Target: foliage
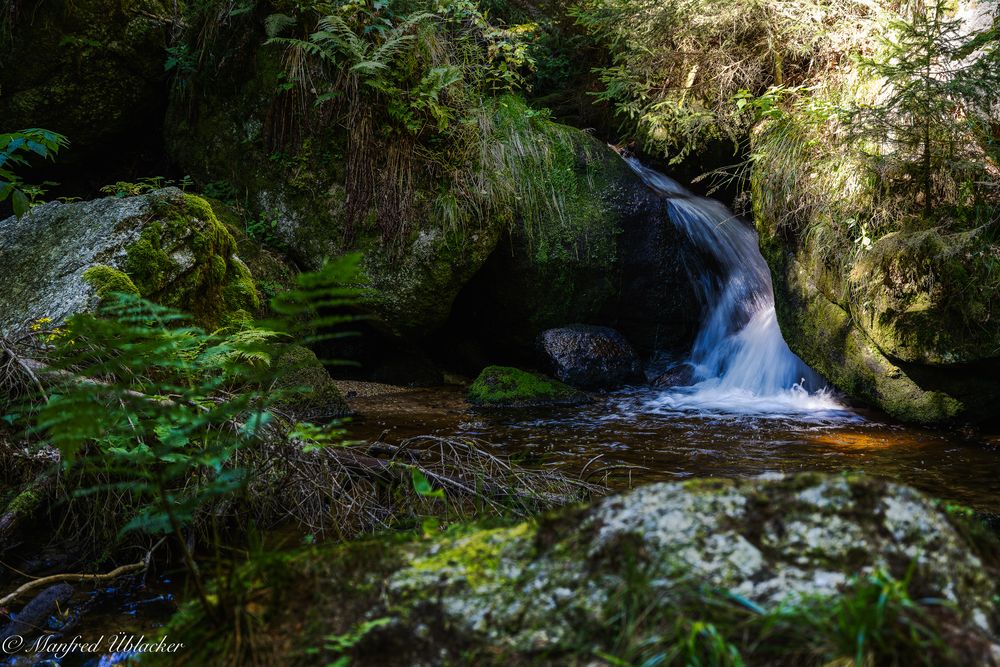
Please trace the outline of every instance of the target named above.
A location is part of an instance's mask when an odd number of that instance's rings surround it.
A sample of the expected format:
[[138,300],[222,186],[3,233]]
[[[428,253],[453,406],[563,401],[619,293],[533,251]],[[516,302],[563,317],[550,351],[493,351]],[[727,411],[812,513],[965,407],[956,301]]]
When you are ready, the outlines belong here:
[[861,39],[876,29],[872,17],[880,12],[875,5],[846,0],[789,2],[770,0],[579,0],[569,11],[594,39],[607,47],[612,62],[595,70],[604,86],[596,100],[610,104],[623,121],[623,129],[651,152],[663,154],[676,163],[715,140],[725,139],[741,145],[754,119],[731,101],[738,95],[760,95],[773,86],[796,86],[829,72],[837,63],[842,45]]
[[[175,535],[208,612],[212,612],[197,575],[198,569],[185,543],[184,530],[202,506],[215,499],[235,493],[242,485],[241,473],[230,464],[239,449],[258,437],[270,418],[266,408],[269,396],[256,380],[259,339],[212,334],[184,325],[185,316],[128,294],[106,294],[97,315],[78,315],[71,318],[53,366],[66,374],[53,390],[49,400],[39,411],[37,427],[60,452],[66,466],[82,466],[86,477],[108,479],[107,485],[126,489],[137,504],[134,515],[122,530]],[[105,489],[77,488],[77,494],[91,494]]]
[[[857,64],[815,78],[810,86],[790,88],[758,118],[750,159],[754,180],[753,195],[757,222],[814,250],[818,260],[838,274],[888,233],[910,227],[940,226],[943,231],[975,228],[997,220],[998,169],[995,142],[988,126],[996,121],[990,92],[997,86],[997,45],[994,31],[976,32],[948,13],[948,3],[907,5],[909,14],[878,15],[865,22],[869,27],[839,47]],[[735,101],[750,109],[762,99],[748,93]],[[885,26],[886,37],[872,31],[872,26]],[[829,295],[839,290],[831,284]]]
[[[351,130],[346,143],[346,188],[347,228],[349,238],[373,217],[385,242],[405,238],[407,226],[414,216],[416,178],[428,174],[433,182],[470,167],[479,140],[477,119],[483,110],[483,97],[511,90],[522,84],[521,71],[528,64],[525,46],[511,33],[493,27],[471,0],[452,0],[443,3],[357,0],[339,3],[319,19],[315,29],[304,37],[271,36],[267,44],[284,48],[285,76],[281,88],[295,100],[311,96],[315,116],[329,117]],[[298,17],[272,15],[266,23],[271,35],[299,24]]]
[[60,149],[67,147],[69,143],[66,137],[52,131],[38,128],[32,128],[0,135],[0,203],[10,199],[15,217],[20,217],[29,211],[31,207],[41,203],[40,199],[46,192],[43,186],[52,184],[46,182],[42,186],[26,184],[15,172],[15,168],[28,166],[31,155],[47,159],[54,159]]
[[245,232],[250,239],[256,242],[272,247],[280,247],[281,239],[277,234],[279,221],[279,217],[273,213],[265,211],[257,216],[252,216],[248,214],[244,222],[244,228]]
[[167,187],[178,187],[184,192],[191,186],[191,178],[185,175],[179,182],[159,176],[140,178],[137,182],[119,181],[113,184],[102,186],[100,192],[108,195],[112,195],[118,198],[137,196]]
[[862,67],[883,82],[883,88],[873,102],[856,104],[849,122],[850,140],[863,142],[880,177],[897,194],[922,196],[925,217],[939,204],[954,204],[973,211],[998,198],[1000,187],[995,181],[996,167],[978,138],[990,136],[989,125],[1000,81],[1000,45],[994,28],[971,33],[961,19],[950,15],[952,3],[947,0],[933,0],[925,5],[915,5],[909,18],[892,21],[889,36],[883,39],[883,50],[875,57],[862,59]]
[[[74,315],[61,331],[47,360],[48,400],[38,408],[36,432],[57,448],[75,486],[76,498],[113,497],[125,505],[115,509],[116,516],[127,515],[121,531],[173,535],[207,614],[215,618],[215,605],[210,601],[184,532],[220,514],[209,510],[245,493],[247,478],[241,461],[252,460],[248,452],[261,447],[273,430],[271,406],[291,392],[310,392],[310,387],[276,389],[278,367],[272,364],[282,333],[253,326],[210,333],[187,324],[186,315],[126,293],[105,292],[97,313]],[[351,302],[354,292],[336,287],[353,279],[357,258],[331,263],[323,273],[302,278],[303,289],[286,298],[284,311],[300,314]],[[340,435],[335,421],[321,445]],[[322,326],[341,319],[318,317],[311,325]],[[301,424],[294,433],[305,433],[311,427]]]

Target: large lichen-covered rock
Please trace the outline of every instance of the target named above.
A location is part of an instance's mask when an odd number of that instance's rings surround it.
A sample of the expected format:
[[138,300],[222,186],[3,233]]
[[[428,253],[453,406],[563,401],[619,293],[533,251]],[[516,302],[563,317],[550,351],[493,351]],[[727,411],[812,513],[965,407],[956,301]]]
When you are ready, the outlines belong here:
[[[808,474],[743,481],[707,480],[654,484],[580,508],[563,510],[540,520],[483,529],[470,528],[420,540],[397,538],[339,547],[310,549],[267,561],[257,572],[268,633],[278,641],[296,627],[297,645],[281,644],[279,664],[298,664],[305,647],[320,647],[331,660],[348,654],[354,664],[390,665],[429,664],[590,664],[596,654],[621,658],[625,650],[698,655],[721,643],[724,655],[742,654],[744,664],[844,664],[861,650],[868,665],[906,654],[938,664],[990,664],[1000,650],[997,569],[1000,559],[997,540],[965,515],[908,487],[859,476]],[[193,604],[167,631],[176,634],[199,628],[198,608]],[[321,643],[321,637],[353,637],[351,644]]]
[[147,195],[125,198],[109,198],[69,204],[53,202],[37,207],[20,219],[13,217],[0,221],[0,263],[5,269],[5,288],[0,294],[0,332],[23,328],[44,317],[56,323],[75,313],[92,309],[102,295],[113,291],[131,293],[194,315],[196,323],[212,328],[246,318],[260,306],[256,288],[248,270],[235,254],[235,242],[204,200],[171,187]]
[[158,139],[167,93],[165,66],[166,49],[176,4],[163,0],[86,0],[31,2],[16,0],[4,4],[0,32],[0,116],[6,131],[26,127],[43,127],[62,133],[71,139],[73,149],[61,156],[61,161],[98,162],[105,155]]
[[470,403],[478,407],[497,408],[511,408],[562,405],[575,405],[588,402],[589,398],[586,394],[545,376],[511,367],[491,366],[484,369],[469,388],[467,396]]

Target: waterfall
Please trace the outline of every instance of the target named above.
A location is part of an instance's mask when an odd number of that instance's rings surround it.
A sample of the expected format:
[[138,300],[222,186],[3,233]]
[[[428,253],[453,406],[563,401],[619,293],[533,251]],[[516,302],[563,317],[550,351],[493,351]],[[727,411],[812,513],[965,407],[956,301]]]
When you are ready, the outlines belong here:
[[770,272],[760,252],[756,231],[718,201],[696,196],[675,181],[642,165],[632,157],[626,161],[648,186],[668,201],[669,216],[673,224],[686,234],[706,259],[706,267],[692,275],[706,309],[706,315],[687,361],[693,367],[693,385],[664,390],[653,402],[653,409],[773,416],[850,414],[835,398],[823,379],[794,354],[783,339],[776,317]]

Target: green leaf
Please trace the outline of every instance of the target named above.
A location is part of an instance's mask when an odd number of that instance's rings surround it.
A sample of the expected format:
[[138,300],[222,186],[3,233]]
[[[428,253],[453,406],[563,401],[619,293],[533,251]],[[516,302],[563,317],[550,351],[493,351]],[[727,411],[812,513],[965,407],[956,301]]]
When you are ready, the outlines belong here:
[[434,489],[425,474],[418,468],[412,466],[411,471],[412,482],[414,490],[417,494],[424,497],[437,498],[443,499],[445,496],[443,489]]
[[19,218],[26,214],[30,209],[30,204],[28,198],[22,190],[18,189],[14,189],[12,193],[12,204],[14,215]]

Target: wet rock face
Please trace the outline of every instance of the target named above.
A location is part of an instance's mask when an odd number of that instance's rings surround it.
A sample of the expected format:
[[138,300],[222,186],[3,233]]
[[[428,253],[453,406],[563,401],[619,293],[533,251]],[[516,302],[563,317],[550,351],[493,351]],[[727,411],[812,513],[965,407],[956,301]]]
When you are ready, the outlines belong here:
[[694,367],[689,363],[685,362],[674,366],[665,371],[653,380],[652,385],[659,388],[681,387],[693,385],[694,380]]
[[93,309],[105,292],[128,292],[193,314],[199,323],[215,327],[231,316],[247,315],[259,306],[259,298],[249,271],[235,255],[235,241],[202,199],[168,188],[147,195],[119,199],[113,197],[71,204],[52,202],[36,208],[18,220],[14,216],[0,222],[0,264],[5,270],[4,290],[0,291],[0,331],[7,332],[25,327],[45,317],[57,324],[73,314]]
[[642,366],[637,354],[627,340],[618,332],[611,328],[586,325],[571,325],[547,330],[541,333],[538,340],[538,346],[556,378],[575,387],[613,389],[626,384],[644,382]]
[[995,281],[987,279],[987,268],[1000,249],[970,233],[944,235],[934,230],[911,233],[896,232],[883,237],[846,267],[830,266],[812,237],[797,241],[782,239],[764,218],[757,218],[763,253],[772,270],[778,319],[789,347],[837,388],[904,421],[929,425],[962,422],[996,423],[1000,385],[1000,360],[997,356],[1000,334],[990,314],[1000,299]]

